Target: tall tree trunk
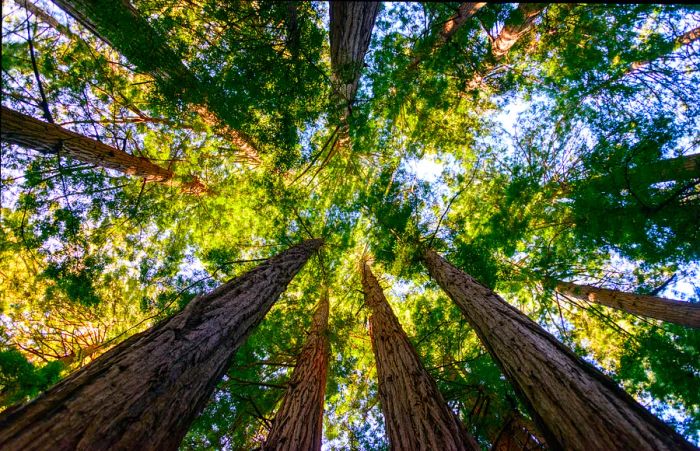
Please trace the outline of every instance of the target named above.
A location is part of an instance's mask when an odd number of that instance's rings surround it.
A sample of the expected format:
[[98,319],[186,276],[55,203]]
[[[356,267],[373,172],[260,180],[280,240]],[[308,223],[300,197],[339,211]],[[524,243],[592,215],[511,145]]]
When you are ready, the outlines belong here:
[[423,259],[431,275],[461,310],[487,349],[528,407],[551,448],[571,450],[691,450],[695,448],[676,432],[645,409],[608,377],[578,357],[537,324],[493,292],[450,264],[434,251],[428,248],[423,254]]
[[313,318],[312,328],[299,356],[282,404],[273,421],[273,426],[263,447],[264,450],[321,450],[323,412],[327,371],[330,348],[327,332],[328,326],[329,304],[327,288],[323,293]]
[[130,175],[142,177],[149,182],[156,182],[181,186],[184,191],[195,194],[206,192],[206,187],[195,177],[193,181],[183,183],[175,179],[175,174],[170,170],[156,165],[147,159],[129,154],[116,148],[79,134],[15,111],[2,106],[0,118],[2,124],[0,135],[3,141],[39,151],[43,153],[56,154],[73,158],[77,160],[118,171]]
[[376,2],[348,1],[350,2],[331,0],[330,5],[330,33],[332,81],[334,100],[340,113],[339,144],[347,144],[349,131],[347,123],[358,88],[359,79],[364,65],[364,58],[369,46],[373,29],[380,3]]
[[683,181],[695,179],[700,179],[700,152],[679,157],[664,159],[630,168],[625,166],[615,168],[608,174],[590,179],[583,183],[589,183],[593,189],[608,192],[612,190],[617,191],[624,189],[633,189],[637,187],[645,187],[657,183],[673,181]]
[[[679,48],[689,46],[700,38],[700,27],[696,27],[679,36],[673,40],[672,50],[675,51]],[[638,61],[631,64],[629,69],[623,74],[623,76],[650,64],[656,60],[664,58],[665,55],[660,55],[653,59],[644,61]]]
[[146,449],[151,450],[176,449],[191,423],[207,402],[217,383],[227,368],[230,360],[252,330],[256,327],[312,253],[321,246],[322,240],[309,240],[271,258],[256,268],[209,293],[192,300],[182,312],[125,341],[62,381],[31,403],[11,408],[0,414],[0,449],[24,450],[43,449]]
[[370,321],[370,333],[376,361],[379,389],[379,396],[391,449],[396,450],[424,449],[429,450],[481,450],[474,438],[469,435],[463,425],[447,405],[439,391],[436,384],[424,367],[419,357],[390,307],[377,280],[371,271],[367,262],[362,262],[362,280],[365,302],[371,312]]
[[486,2],[464,2],[458,7],[457,12],[446,21],[440,31],[435,42],[427,52],[416,55],[408,66],[409,70],[415,69],[426,56],[435,50],[447,43],[458,30],[486,4]]
[[556,286],[556,290],[563,294],[634,314],[696,328],[700,328],[700,304],[693,303],[647,295],[637,294],[602,288],[559,281]]
[[466,83],[467,89],[476,89],[481,83],[484,77],[495,68],[499,61],[505,57],[510,50],[520,39],[531,31],[534,26],[534,22],[544,10],[548,3],[520,3],[515,11],[509,16],[500,32],[491,43],[491,58],[489,58],[483,68],[473,75],[471,79]]
[[60,8],[77,20],[80,24],[123,55],[142,71],[151,75],[166,92],[177,95],[192,105],[195,112],[220,135],[228,139],[231,143],[239,148],[249,161],[256,164],[260,162],[257,148],[246,134],[231,127],[224,121],[226,106],[211,99],[226,99],[226,93],[219,92],[211,85],[200,80],[185,66],[180,57],[168,44],[165,38],[158,33],[139,13],[128,0],[51,0]]

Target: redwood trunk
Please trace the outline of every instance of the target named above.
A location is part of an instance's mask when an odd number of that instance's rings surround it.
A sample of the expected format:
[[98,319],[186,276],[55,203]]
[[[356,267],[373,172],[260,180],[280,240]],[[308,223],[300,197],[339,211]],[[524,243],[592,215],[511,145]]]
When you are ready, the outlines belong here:
[[299,356],[289,384],[289,388],[279,410],[275,416],[272,428],[265,442],[263,450],[320,450],[322,439],[322,423],[327,371],[330,348],[327,332],[328,326],[329,303],[327,290],[322,296],[313,318],[312,328]]
[[493,292],[447,262],[433,250],[428,250],[422,255],[430,274],[457,305],[528,407],[551,448],[571,450],[690,450],[696,449],[677,433],[641,406],[612,380],[578,357],[537,324]]
[[493,41],[491,45],[491,58],[489,58],[483,68],[470,79],[466,84],[468,89],[476,89],[481,83],[485,75],[494,69],[500,60],[505,57],[510,50],[522,37],[530,32],[534,26],[534,22],[548,4],[546,3],[520,3],[515,14],[507,19],[501,31]]
[[446,21],[439,33],[436,41],[426,53],[422,53],[415,56],[409,65],[408,70],[414,70],[426,56],[426,55],[439,48],[450,40],[455,33],[461,28],[466,21],[475,15],[482,7],[486,5],[486,2],[463,2],[458,8],[457,12]]
[[165,39],[138,12],[128,0],[51,0],[57,5],[95,35],[122,54],[142,71],[151,75],[166,92],[176,93],[192,106],[194,111],[219,134],[238,147],[251,163],[260,163],[257,149],[247,135],[230,127],[222,118],[222,111],[226,106],[216,102],[210,102],[210,98],[226,99],[227,93],[218,92],[210,85],[198,79],[183,63],[179,55],[170,47]]
[[516,19],[509,18],[501,31],[493,42],[491,47],[493,55],[497,58],[503,58],[522,36],[526,34],[533,28],[534,22],[548,4],[546,3],[520,3],[517,8]]
[[354,2],[330,1],[330,34],[332,81],[335,93],[339,100],[343,113],[342,119],[346,120],[357,92],[359,80],[364,63],[364,57],[368,49],[380,2]]
[[187,183],[180,183],[174,179],[174,172],[154,164],[145,158],[137,157],[118,149],[93,139],[9,109],[2,106],[0,120],[2,125],[0,129],[0,136],[3,141],[42,152],[70,157],[80,161],[115,170],[125,174],[139,176],[150,182],[157,182],[175,185],[181,185],[185,191],[193,193],[201,193],[207,190],[198,179]]
[[636,294],[585,285],[580,285],[568,282],[558,282],[555,289],[563,294],[634,314],[691,327],[700,328],[700,304],[693,303],[647,295]]
[[0,449],[17,450],[52,449],[81,449],[86,450],[119,449],[140,449],[151,450],[176,449],[195,417],[205,405],[233,355],[265,315],[312,253],[322,244],[322,240],[308,240],[270,259],[256,268],[209,293],[192,300],[182,312],[123,342],[82,369],[69,376],[33,402],[11,408],[0,414]]
[[480,450],[478,444],[466,431],[463,425],[449,408],[438,390],[437,386],[422,364],[417,353],[409,341],[398,320],[391,309],[376,278],[372,273],[367,262],[362,263],[362,280],[365,302],[371,312],[370,321],[370,333],[376,362],[380,402],[385,420],[385,425],[392,450]]

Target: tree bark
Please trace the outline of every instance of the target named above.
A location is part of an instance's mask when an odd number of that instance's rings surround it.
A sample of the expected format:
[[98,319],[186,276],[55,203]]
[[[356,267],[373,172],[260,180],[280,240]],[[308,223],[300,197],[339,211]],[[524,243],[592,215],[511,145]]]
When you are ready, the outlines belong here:
[[62,381],[31,403],[11,408],[0,414],[0,448],[16,450],[52,449],[115,450],[145,449],[149,450],[176,449],[196,415],[201,411],[236,351],[262,319],[312,253],[321,246],[322,240],[309,240],[271,258],[256,268],[209,293],[192,300],[183,311],[144,332],[131,337]]
[[357,92],[359,79],[364,65],[364,58],[369,46],[374,25],[379,8],[380,2],[338,1],[330,1],[330,33],[332,81],[334,94],[341,113],[341,121],[346,122]]
[[281,407],[275,416],[272,428],[263,447],[264,450],[320,450],[322,441],[322,424],[327,371],[330,348],[327,332],[328,326],[329,304],[328,293],[326,289],[321,298],[313,318],[312,327],[300,354]]
[[178,94],[186,102],[193,106],[193,111],[197,113],[207,125],[211,126],[217,134],[227,138],[231,143],[238,147],[251,163],[260,164],[259,151],[247,135],[229,126],[222,117],[222,112],[227,106],[210,100],[214,98],[223,100],[227,97],[226,93],[220,92],[210,85],[200,80],[185,66],[180,57],[168,44],[166,40],[139,13],[128,0],[51,0],[59,7],[74,18],[85,28],[122,54],[142,71],[151,75],[162,88],[169,92]]
[[558,281],[555,289],[563,294],[634,314],[696,328],[700,328],[700,304],[648,295],[637,294],[585,285],[581,285],[568,282]]
[[446,21],[439,33],[436,41],[425,54],[422,53],[415,56],[407,68],[410,70],[414,70],[426,56],[449,41],[452,37],[462,26],[469,19],[475,15],[482,7],[486,5],[486,2],[463,2],[458,8],[457,12]]
[[481,450],[474,438],[469,435],[463,425],[447,405],[439,391],[435,382],[428,373],[389,305],[377,280],[371,271],[367,262],[362,262],[362,283],[366,305],[370,310],[370,334],[376,362],[379,390],[379,396],[391,449],[396,450]]
[[71,157],[80,161],[115,170],[125,174],[139,176],[150,182],[156,182],[172,185],[178,185],[186,192],[194,194],[200,194],[206,191],[206,187],[196,178],[190,182],[181,182],[175,179],[175,174],[170,170],[159,166],[144,158],[135,156],[91,138],[86,137],[53,124],[47,123],[2,106],[0,118],[2,126],[0,130],[0,137],[6,142],[45,153]]
[[501,31],[491,43],[491,55],[484,67],[469,80],[466,84],[468,89],[476,89],[481,83],[485,75],[495,68],[499,60],[505,57],[510,50],[522,37],[530,32],[534,26],[534,22],[544,10],[548,3],[520,3],[515,11],[506,21]]
[[431,275],[460,309],[487,349],[533,414],[533,418],[546,438],[548,445],[554,449],[579,450],[689,450],[696,449],[681,436],[645,409],[608,377],[578,357],[537,324],[493,292],[447,262],[432,249],[423,252],[423,259]]

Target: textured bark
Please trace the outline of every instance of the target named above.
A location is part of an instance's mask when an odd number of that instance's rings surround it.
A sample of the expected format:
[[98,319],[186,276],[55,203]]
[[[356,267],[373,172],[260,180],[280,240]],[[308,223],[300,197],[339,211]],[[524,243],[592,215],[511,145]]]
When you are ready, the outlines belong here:
[[534,424],[529,420],[525,418],[515,411],[507,420],[505,425],[499,433],[494,442],[491,451],[524,451],[547,450],[545,438],[541,437]]
[[272,428],[263,447],[264,450],[320,450],[322,441],[322,423],[327,371],[330,348],[327,332],[328,326],[329,302],[327,290],[322,296],[313,318],[312,328],[299,356],[282,404],[274,419]]
[[183,183],[175,179],[175,174],[170,170],[159,166],[144,158],[135,156],[93,139],[9,109],[3,106],[1,110],[0,121],[0,137],[5,142],[46,153],[70,157],[80,161],[115,170],[125,174],[139,176],[150,182],[156,182],[179,186],[186,192],[197,194],[205,192],[207,188],[196,178],[190,182]]
[[620,291],[559,281],[556,286],[556,290],[563,294],[634,314],[696,328],[700,328],[700,304],[693,303],[647,295],[628,293]]
[[215,102],[210,102],[210,98],[225,99],[227,95],[197,78],[185,65],[178,54],[169,46],[167,42],[127,0],[51,0],[58,6],[74,18],[85,28],[122,54],[142,71],[151,75],[160,85],[170,92],[178,92],[181,98],[192,105],[193,110],[218,134],[225,137],[242,151],[249,161],[256,164],[260,162],[257,149],[249,136],[230,127],[222,118],[222,110],[226,107]]
[[378,282],[365,261],[362,265],[362,280],[365,302],[371,312],[370,321],[370,333],[376,362],[379,390],[379,396],[391,449],[396,450],[480,450],[478,444],[466,431],[463,425],[449,408],[438,390],[437,386],[422,364],[419,356],[411,344],[388,303]]
[[493,292],[453,266],[432,250],[426,250],[422,256],[431,275],[460,309],[487,349],[528,407],[551,448],[571,450],[689,450],[696,449],[681,436],[641,406],[612,380],[578,357],[537,324]]
[[236,351],[265,315],[312,253],[322,244],[321,240],[309,240],[273,257],[256,268],[209,293],[192,300],[182,312],[125,341],[62,381],[31,403],[11,408],[0,414],[0,449],[17,450],[52,449],[113,450],[151,450],[176,449],[196,415],[201,411]]
[[330,1],[330,33],[332,80],[335,95],[341,108],[343,120],[347,120],[357,92],[359,80],[364,63],[364,57],[368,49],[380,2],[356,2]]
[[415,69],[425,57],[428,54],[437,49],[449,41],[452,37],[462,26],[465,22],[476,14],[482,7],[486,5],[486,2],[463,2],[458,8],[457,12],[446,21],[439,33],[435,43],[425,54],[419,54],[415,56],[409,65],[409,70]]

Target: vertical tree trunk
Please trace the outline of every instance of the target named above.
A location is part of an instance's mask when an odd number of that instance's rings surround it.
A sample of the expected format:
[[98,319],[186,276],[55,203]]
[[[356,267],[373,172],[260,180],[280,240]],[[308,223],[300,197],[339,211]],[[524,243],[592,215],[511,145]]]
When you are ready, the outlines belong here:
[[700,328],[700,304],[693,303],[647,295],[628,293],[620,291],[559,281],[556,286],[556,290],[563,294],[634,314],[691,327]]
[[93,139],[65,129],[56,125],[41,121],[10,109],[3,106],[1,110],[0,120],[2,124],[0,135],[3,141],[13,144],[47,153],[70,157],[80,161],[111,169],[130,175],[142,177],[149,182],[157,182],[181,186],[184,191],[195,194],[200,194],[206,191],[206,187],[196,178],[190,182],[183,183],[176,180],[174,172],[154,164],[146,158],[137,157]]
[[313,318],[312,328],[299,356],[281,407],[275,416],[272,428],[263,447],[264,450],[321,450],[323,410],[327,371],[330,348],[327,332],[328,326],[329,304],[327,288],[323,293]]
[[549,446],[555,449],[578,450],[690,450],[695,448],[676,432],[646,410],[609,378],[578,357],[537,324],[493,292],[447,262],[434,251],[429,249],[422,255],[431,275],[459,307],[486,347],[531,411]]
[[322,240],[308,240],[270,259],[256,268],[209,293],[192,300],[183,311],[145,331],[130,338],[62,381],[31,403],[11,408],[0,414],[0,449],[24,450],[43,449],[78,449],[91,450],[114,449],[138,449],[151,450],[176,449],[196,415],[201,411],[236,351],[265,315],[312,253],[322,244]]
[[330,33],[332,81],[334,95],[338,104],[338,108],[341,112],[341,122],[344,126],[341,130],[341,139],[347,135],[347,121],[357,92],[359,80],[364,63],[364,58],[369,46],[374,25],[380,4],[379,2],[343,1],[330,1]]
[[260,163],[258,152],[250,137],[240,131],[233,129],[224,121],[226,105],[211,99],[225,99],[228,94],[218,91],[212,86],[200,80],[187,68],[178,55],[168,44],[164,37],[143,18],[128,0],[51,0],[59,7],[74,18],[84,27],[123,55],[142,71],[151,75],[166,92],[177,95],[193,106],[193,110],[220,135],[228,139],[231,143],[239,148],[248,161],[256,164]]
[[379,396],[391,449],[398,450],[424,449],[429,450],[480,450],[478,444],[466,431],[463,425],[449,408],[438,390],[436,383],[427,372],[389,305],[377,280],[371,271],[367,262],[362,262],[362,280],[365,302],[371,312],[370,321],[370,333],[376,361],[379,389]]

